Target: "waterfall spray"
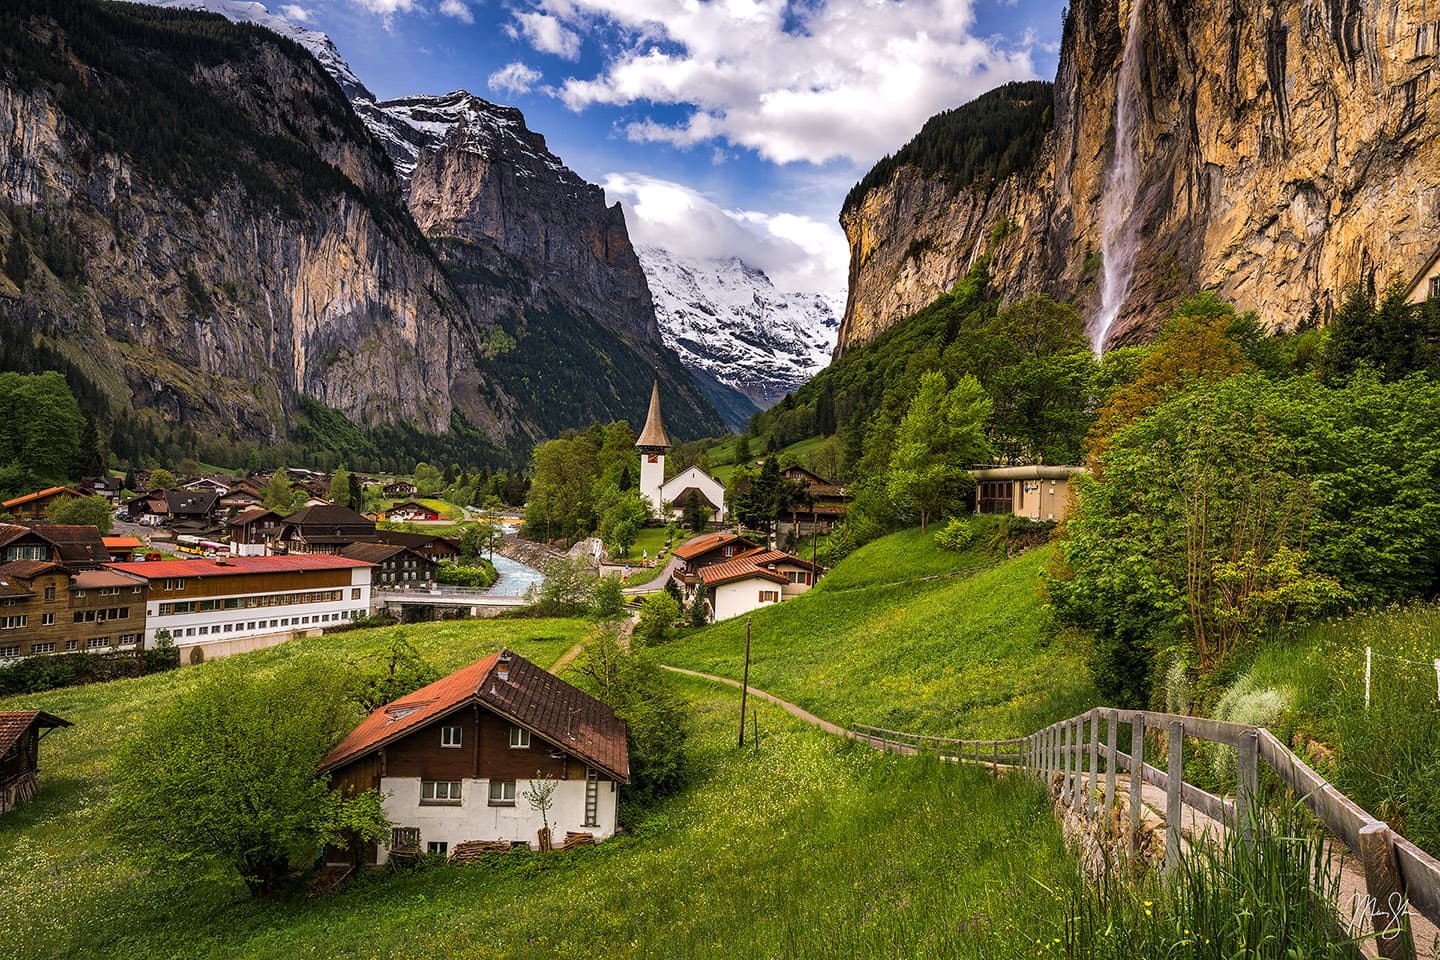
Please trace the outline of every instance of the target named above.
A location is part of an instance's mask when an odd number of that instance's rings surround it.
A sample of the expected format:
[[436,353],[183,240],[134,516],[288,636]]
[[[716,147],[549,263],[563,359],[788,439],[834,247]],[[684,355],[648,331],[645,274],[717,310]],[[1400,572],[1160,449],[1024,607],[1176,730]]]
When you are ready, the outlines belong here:
[[1103,353],[1108,334],[1124,303],[1133,273],[1138,238],[1133,216],[1138,186],[1136,151],[1134,128],[1139,107],[1140,63],[1142,48],[1139,36],[1143,0],[1132,0],[1121,63],[1116,85],[1115,136],[1114,151],[1101,204],[1101,244],[1103,263],[1100,310],[1092,329],[1092,343],[1097,357]]

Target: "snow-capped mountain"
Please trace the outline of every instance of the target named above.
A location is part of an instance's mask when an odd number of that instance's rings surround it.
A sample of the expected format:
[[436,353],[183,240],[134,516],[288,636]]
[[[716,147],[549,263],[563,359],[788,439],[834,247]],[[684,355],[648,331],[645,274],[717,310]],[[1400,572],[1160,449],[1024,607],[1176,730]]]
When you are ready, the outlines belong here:
[[403,183],[408,185],[423,149],[440,147],[452,128],[463,123],[467,129],[466,148],[490,157],[519,153],[531,155],[555,172],[570,172],[548,151],[543,135],[527,129],[522,113],[516,108],[494,104],[462,89],[442,95],[416,95],[378,102],[370,98],[352,98],[352,107],[385,148]]
[[373,100],[375,96],[364,85],[326,34],[306,28],[272,12],[262,3],[251,0],[145,0],[155,6],[210,12],[221,15],[233,22],[255,23],[296,42],[311,52],[327,72],[337,80],[346,96],[351,99],[362,98]]
[[636,244],[651,289],[662,337],[666,345],[676,350],[687,368],[700,371],[743,393],[761,408],[767,408],[807,381],[828,364],[839,329],[839,311],[830,299],[819,293],[785,293],[777,290],[768,275],[736,258],[685,259],[653,246]]

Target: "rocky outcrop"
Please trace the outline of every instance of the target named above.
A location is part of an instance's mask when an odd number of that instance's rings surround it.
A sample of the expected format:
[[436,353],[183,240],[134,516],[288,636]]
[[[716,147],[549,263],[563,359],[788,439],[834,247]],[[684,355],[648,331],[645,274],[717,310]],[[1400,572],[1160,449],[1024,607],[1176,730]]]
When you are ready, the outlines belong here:
[[499,106],[465,95],[459,105],[459,115],[439,146],[421,151],[410,181],[409,208],[425,234],[493,245],[531,274],[542,278],[559,297],[581,305],[607,328],[636,342],[660,342],[651,295],[628,233],[620,204],[606,205],[603,189],[578,177],[547,149],[544,137],[528,129],[519,110]]
[[[1246,11],[1218,0],[1133,0],[1137,2],[1138,108],[1133,127],[1136,186],[1132,221],[1139,237],[1128,292],[1108,343],[1148,338],[1176,296],[1210,287],[1277,329],[1328,316],[1351,282],[1415,277],[1440,250],[1440,111],[1434,110],[1440,13],[1429,0],[1400,0],[1387,6],[1272,0]],[[1054,124],[1035,168],[1002,183],[973,185],[947,201],[941,188],[906,168],[850,206],[841,218],[852,248],[851,293],[838,350],[862,342],[947,288],[989,244],[989,231],[1006,221],[1011,234],[994,248],[992,275],[1007,298],[1038,290],[1077,301],[1088,318],[1096,314],[1103,271],[1101,205],[1114,157],[1116,91],[1132,0],[1079,0],[1070,7],[1054,95]]]
[[[72,238],[84,263],[81,275],[63,277],[37,253],[22,291],[6,280],[11,296],[0,300],[0,323],[11,329],[27,329],[102,387],[114,404],[154,411],[163,420],[205,433],[270,442],[286,437],[300,398],[310,397],[367,426],[406,423],[423,432],[445,433],[457,411],[498,440],[515,428],[501,404],[460,388],[483,380],[467,346],[487,335],[483,324],[471,323],[438,263],[407,216],[386,160],[349,111],[339,90],[307,54],[255,31],[207,41],[201,32],[177,44],[161,25],[135,42],[155,44],[161,51],[109,69],[89,56],[106,24],[16,19],[17,59],[65,47],[80,90],[58,90],[14,70],[0,80],[0,198],[8,205],[5,227],[12,239],[23,219]],[[124,120],[79,122],[77,98],[95,98],[96,110],[115,110],[107,95],[142,113],[174,111],[163,119],[203,127],[175,130],[173,151],[145,142]],[[162,102],[145,86],[141,71],[172,72],[179,98]],[[206,118],[184,114],[189,103],[207,103],[225,129],[203,129]],[[218,161],[210,151],[234,151]]]

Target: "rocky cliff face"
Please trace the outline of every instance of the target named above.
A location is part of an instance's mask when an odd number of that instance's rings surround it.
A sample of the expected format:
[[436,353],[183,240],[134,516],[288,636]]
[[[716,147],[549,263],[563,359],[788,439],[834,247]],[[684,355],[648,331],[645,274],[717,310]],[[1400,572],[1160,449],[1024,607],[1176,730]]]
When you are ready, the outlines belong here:
[[[936,186],[906,169],[847,208],[842,220],[852,247],[851,292],[839,349],[862,342],[948,287],[988,246],[996,285],[1012,298],[1037,290],[1078,301],[1088,318],[1098,314],[1106,244],[1103,202],[1115,158],[1128,149],[1134,164],[1134,200],[1119,221],[1136,232],[1132,277],[1107,343],[1150,337],[1174,298],[1196,288],[1214,288],[1273,327],[1290,327],[1314,314],[1323,321],[1351,282],[1415,276],[1440,249],[1440,113],[1434,109],[1440,14],[1428,0],[1400,0],[1388,5],[1272,0],[1251,11],[1213,0],[1118,0],[1078,0],[1070,9],[1054,96],[1054,123],[1045,149],[1031,169],[997,184],[974,185],[945,203]],[[1116,105],[1127,32],[1136,34],[1132,136],[1116,149]],[[1010,235],[992,245],[988,231],[1004,219]]]
[[[364,430],[392,427],[404,434],[451,435],[461,422],[493,446],[463,453],[479,462],[521,459],[534,439],[590,420],[641,417],[657,370],[680,436],[719,433],[719,417],[659,338],[649,294],[618,208],[560,163],[515,112],[468,96],[421,98],[388,114],[376,105],[323,35],[301,30],[292,43],[260,28],[178,10],[18,0],[0,17],[0,251],[0,358],[12,342],[76,369],[115,410],[140,410],[197,435],[272,443],[310,432],[311,400],[339,411]],[[176,0],[170,5],[217,7],[226,18],[263,21],[264,6],[233,0]],[[393,168],[412,153],[422,172],[415,191]],[[424,233],[406,205],[409,195],[424,212]],[[25,269],[10,266],[11,252],[23,246]],[[395,137],[377,142],[373,132],[383,124]]]
[[[488,332],[474,321],[409,219],[383,156],[346,107],[342,94],[309,56],[257,30],[237,31],[193,15],[21,4],[7,14],[7,51],[0,95],[0,185],[10,247],[23,222],[70,239],[84,267],[57,272],[41,250],[26,247],[30,268],[22,289],[9,276],[0,281],[0,319],[11,330],[28,328],[101,387],[115,405],[153,410],[168,422],[215,434],[270,441],[285,437],[300,397],[311,397],[366,425],[407,423],[424,432],[445,432],[457,411],[498,441],[516,426],[499,390],[474,388],[484,379],[471,359]],[[127,31],[136,45],[122,56],[98,56],[116,31]],[[58,68],[54,53],[61,50],[73,73],[63,87],[43,81]],[[171,124],[171,141],[146,136],[157,124]]]
[[409,206],[417,224],[428,236],[454,238],[474,244],[491,244],[536,277],[543,277],[557,297],[580,304],[606,327],[635,343],[659,343],[654,305],[618,203],[607,206],[603,189],[578,177],[546,148],[544,137],[526,128],[522,113],[463,94],[457,106],[458,117],[439,146],[421,151],[410,181]]

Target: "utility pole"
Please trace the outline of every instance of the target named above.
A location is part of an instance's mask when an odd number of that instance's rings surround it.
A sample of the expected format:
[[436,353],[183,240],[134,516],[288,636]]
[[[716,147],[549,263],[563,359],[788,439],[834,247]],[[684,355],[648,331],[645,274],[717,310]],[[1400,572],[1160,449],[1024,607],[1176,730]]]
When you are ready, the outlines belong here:
[[742,694],[740,710],[740,721],[738,747],[743,748],[745,732],[746,712],[746,705],[748,690],[748,672],[750,660],[751,642],[751,618],[747,617],[746,626],[746,635],[745,658],[742,683]]

